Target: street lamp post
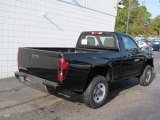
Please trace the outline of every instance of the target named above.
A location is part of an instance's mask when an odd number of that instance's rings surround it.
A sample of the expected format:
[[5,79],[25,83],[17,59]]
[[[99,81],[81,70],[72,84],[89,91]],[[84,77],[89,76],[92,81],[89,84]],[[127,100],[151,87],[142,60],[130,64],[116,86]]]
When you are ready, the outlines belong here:
[[129,0],[129,4],[128,13],[127,21],[126,30],[126,34],[128,34],[129,23],[130,13],[130,9],[131,3],[130,2],[132,1]]

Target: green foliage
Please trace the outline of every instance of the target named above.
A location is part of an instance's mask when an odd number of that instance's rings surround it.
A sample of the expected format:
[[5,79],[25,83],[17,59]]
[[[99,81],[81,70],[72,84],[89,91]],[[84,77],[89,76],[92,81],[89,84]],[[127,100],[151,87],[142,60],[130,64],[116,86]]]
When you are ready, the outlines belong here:
[[147,37],[151,35],[159,35],[160,33],[160,15],[158,15],[155,19],[151,19],[151,13],[148,12],[145,6],[139,6],[138,0],[130,0],[130,9],[127,8],[129,8],[129,0],[124,0],[124,3],[125,7],[121,9],[119,9],[117,13],[116,24],[116,31],[123,32],[125,32],[126,27],[126,23],[128,16],[128,11],[129,9],[129,27],[128,32],[131,36],[135,37],[136,35],[141,34],[145,35]]
[[142,6],[139,6],[133,9],[132,10],[130,13],[129,28],[129,34],[133,35],[132,36],[140,34],[142,34],[146,33],[146,30],[145,23],[147,19],[148,21],[151,16],[151,14],[147,11],[146,7]]
[[125,22],[127,19],[127,11],[124,9],[120,9],[117,14],[117,16],[120,16],[116,18],[116,31],[123,32],[125,32]]
[[156,18],[151,21],[151,25],[150,25],[153,30],[154,30],[156,34],[160,36],[160,16],[159,14]]

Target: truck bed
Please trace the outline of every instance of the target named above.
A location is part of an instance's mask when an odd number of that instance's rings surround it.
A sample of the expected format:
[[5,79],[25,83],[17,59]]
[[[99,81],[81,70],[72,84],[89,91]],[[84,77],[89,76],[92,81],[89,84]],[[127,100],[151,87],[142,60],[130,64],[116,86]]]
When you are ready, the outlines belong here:
[[68,52],[75,52],[75,48],[51,48],[47,47],[49,48],[37,47],[30,47],[32,48],[27,47],[28,49],[41,50],[42,51],[43,49],[43,51],[56,52],[63,52],[61,53]]
[[77,53],[92,52],[92,53],[100,50],[83,49],[67,48],[31,48],[27,47],[25,48],[19,48],[18,59],[17,57],[18,63],[19,72],[20,71],[36,76],[45,79],[55,82],[59,82],[57,79],[58,59],[61,58],[66,57],[69,55],[71,55]]
[[[59,82],[57,83],[61,82],[57,80],[57,76],[58,62],[59,58],[64,58],[70,61],[74,64],[74,61],[79,62],[76,60],[81,60],[79,63],[79,64],[83,66],[83,64],[90,64],[88,63],[84,63],[87,62],[82,60],[85,56],[86,57],[89,59],[90,59],[89,57],[92,57],[98,55],[97,52],[103,53],[101,52],[105,50],[101,50],[95,49],[77,48],[79,49],[71,48],[33,48],[27,47],[25,48],[19,48],[18,59],[18,65],[19,71],[27,73],[31,75],[39,77],[43,79],[46,79],[53,82]],[[95,61],[93,60],[92,60],[93,63]],[[72,77],[75,75],[71,75]],[[69,73],[68,75],[70,76]],[[90,60],[87,61],[90,61],[91,62]],[[82,74],[84,74],[83,72]],[[83,54],[84,53],[86,54]]]
[[73,48],[19,48],[18,59],[18,67],[20,71],[36,76],[41,78],[56,82],[58,82],[57,79],[57,73],[58,63],[58,59],[63,57],[62,53],[75,52],[75,49]]

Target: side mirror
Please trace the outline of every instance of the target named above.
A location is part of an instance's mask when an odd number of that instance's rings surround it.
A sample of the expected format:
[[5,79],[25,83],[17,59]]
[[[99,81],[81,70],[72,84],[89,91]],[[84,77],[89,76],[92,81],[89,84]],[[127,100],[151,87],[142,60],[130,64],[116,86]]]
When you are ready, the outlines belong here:
[[132,54],[136,54],[140,52],[140,50],[136,48],[132,48],[134,49],[131,49]]
[[138,52],[140,53],[144,51],[143,50],[142,48],[138,48]]

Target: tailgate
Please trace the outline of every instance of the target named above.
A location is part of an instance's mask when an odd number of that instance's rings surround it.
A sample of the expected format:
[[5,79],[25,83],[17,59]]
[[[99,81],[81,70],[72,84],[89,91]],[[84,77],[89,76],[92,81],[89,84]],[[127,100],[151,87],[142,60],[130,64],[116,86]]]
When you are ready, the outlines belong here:
[[29,48],[19,48],[18,57],[18,65],[19,71],[25,72],[35,76],[55,82],[58,82],[57,77],[58,62],[59,56],[60,58],[60,53],[52,51],[49,51]]

